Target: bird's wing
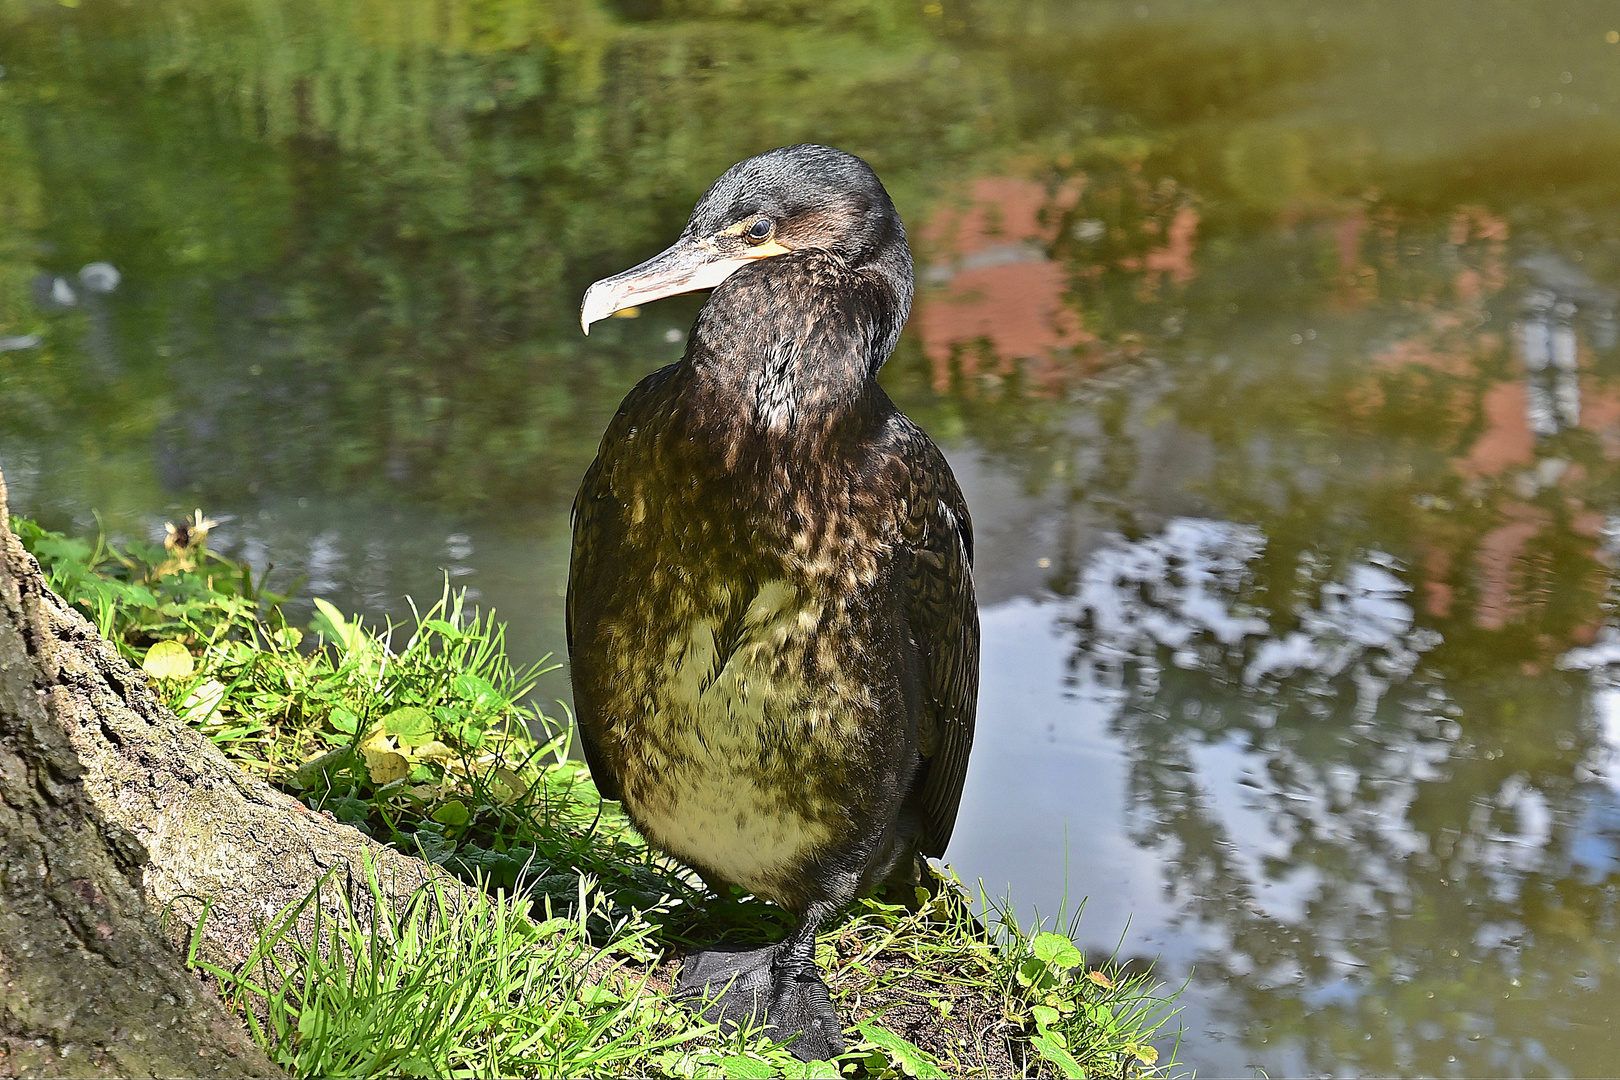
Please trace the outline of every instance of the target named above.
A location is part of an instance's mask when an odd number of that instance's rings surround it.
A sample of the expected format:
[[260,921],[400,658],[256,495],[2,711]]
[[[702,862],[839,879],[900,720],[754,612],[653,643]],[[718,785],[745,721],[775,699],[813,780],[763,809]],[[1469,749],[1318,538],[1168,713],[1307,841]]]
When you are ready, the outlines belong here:
[[674,371],[673,364],[646,377],[627,395],[604,435],[598,454],[587,470],[570,512],[573,533],[565,619],[574,690],[576,729],[596,787],[604,798],[616,800],[621,797],[616,777],[611,773],[592,733],[597,721],[592,674],[583,644],[593,638],[601,594],[619,572],[623,562],[624,524],[623,504],[614,491],[618,451],[637,426],[637,419]]
[[932,858],[943,856],[955,823],[975,727],[979,666],[980,630],[972,577],[973,541],[971,521],[963,495],[942,453],[921,430],[908,422],[903,426],[901,451],[910,469],[902,538],[912,554],[906,592],[907,623],[921,654],[924,679],[923,707],[919,733],[924,757],[918,795],[923,827],[921,851]]
[[618,510],[598,493],[604,487],[600,455],[587,470],[571,512],[573,535],[566,612],[566,628],[573,678],[575,705],[575,729],[596,788],[603,798],[616,800],[621,797],[616,779],[609,771],[592,734],[596,711],[586,681],[579,674],[579,661],[575,646],[581,620],[582,594],[589,591],[584,582],[603,572],[604,533],[611,524],[609,517]]

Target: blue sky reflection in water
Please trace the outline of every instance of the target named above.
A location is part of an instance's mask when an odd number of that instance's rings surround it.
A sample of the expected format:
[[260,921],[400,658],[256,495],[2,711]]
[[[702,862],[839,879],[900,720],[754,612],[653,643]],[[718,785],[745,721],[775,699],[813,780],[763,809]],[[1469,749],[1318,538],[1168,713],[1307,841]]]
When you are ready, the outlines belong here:
[[582,287],[664,246],[705,184],[733,161],[771,145],[814,138],[868,156],[892,189],[914,239],[923,287],[909,333],[883,376],[892,394],[947,447],[976,514],[986,646],[979,743],[951,861],[1043,913],[1088,895],[1084,942],[1151,959],[1189,986],[1187,1059],[1207,1074],[1601,1075],[1620,1059],[1620,594],[1620,19],[1609,4],[1472,0],[1324,5],[1298,2],[707,3],[214,0],[140,5],[0,0],[0,457],[16,508],[55,527],[152,535],[196,505],[223,520],[218,545],[354,609],[404,615],[404,594],[435,595],[445,573],[500,611],[524,660],[560,650],[568,501],[613,407],[640,375],[678,356],[696,301],[668,301],[578,336]]

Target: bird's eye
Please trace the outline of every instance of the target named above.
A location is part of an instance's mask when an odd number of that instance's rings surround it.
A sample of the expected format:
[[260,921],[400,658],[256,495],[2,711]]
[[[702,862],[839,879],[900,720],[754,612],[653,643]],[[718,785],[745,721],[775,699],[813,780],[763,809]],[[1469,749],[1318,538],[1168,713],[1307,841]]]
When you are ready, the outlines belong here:
[[771,234],[773,230],[772,223],[767,219],[761,218],[754,221],[746,231],[745,236],[749,242],[757,244],[765,241]]

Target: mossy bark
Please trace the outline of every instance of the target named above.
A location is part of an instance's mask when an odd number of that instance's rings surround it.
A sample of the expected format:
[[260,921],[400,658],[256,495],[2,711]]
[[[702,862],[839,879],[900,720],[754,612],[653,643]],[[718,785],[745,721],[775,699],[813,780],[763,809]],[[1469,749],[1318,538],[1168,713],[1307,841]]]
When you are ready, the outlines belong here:
[[186,968],[176,946],[189,940],[207,899],[211,907],[200,937],[200,953],[220,966],[235,967],[247,958],[266,922],[323,880],[364,908],[366,875],[375,874],[388,896],[401,900],[435,871],[301,805],[230,764],[210,742],[175,718],[111,644],[46,586],[36,563],[8,528],[4,481],[0,477],[0,1076],[282,1076],[248,1037],[240,1021]]

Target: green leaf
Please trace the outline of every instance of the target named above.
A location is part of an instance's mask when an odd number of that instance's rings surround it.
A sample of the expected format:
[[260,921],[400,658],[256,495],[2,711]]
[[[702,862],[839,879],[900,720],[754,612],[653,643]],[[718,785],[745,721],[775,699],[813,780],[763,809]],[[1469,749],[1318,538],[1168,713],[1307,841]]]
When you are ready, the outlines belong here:
[[760,1060],[743,1055],[729,1055],[720,1060],[721,1075],[734,1080],[767,1080],[774,1075],[775,1071],[770,1065]]
[[1032,952],[1050,967],[1060,970],[1065,970],[1077,966],[1083,962],[1083,955],[1067,936],[1049,932],[1036,935],[1032,942]]
[[1041,1005],[1035,1005],[1032,1010],[1038,1028],[1044,1029],[1049,1025],[1057,1022],[1060,1017],[1058,1010],[1049,1006]]
[[361,650],[366,645],[366,639],[363,629],[356,623],[348,621],[337,608],[326,600],[317,597],[312,601],[319,612],[311,627],[318,633],[340,644],[348,654],[352,654]]
[[1119,1021],[1112,1010],[1103,1004],[1083,1003],[1083,1010],[1091,1024],[1111,1036],[1117,1034],[1119,1029]]
[[330,715],[329,720],[334,729],[342,733],[352,735],[357,731],[358,717],[348,709],[339,706],[334,708]]
[[1031,1040],[1031,1044],[1044,1059],[1056,1066],[1065,1078],[1083,1078],[1086,1074],[1082,1066],[1067,1050],[1045,1035],[1039,1035]]
[[435,733],[432,717],[425,709],[417,706],[406,706],[393,711],[383,718],[383,729],[385,733],[395,736],[402,746],[419,746],[433,740]]
[[458,827],[466,824],[470,819],[470,814],[465,805],[459,800],[450,800],[439,807],[430,815],[433,820],[450,827]]
[[89,569],[87,565],[91,554],[91,549],[85,541],[78,539],[70,539],[59,533],[41,530],[31,546],[31,551],[48,571],[62,564],[73,566],[82,572]]
[[369,817],[371,808],[369,803],[351,796],[345,796],[326,805],[337,819],[345,824],[358,825],[365,822]]
[[1050,967],[1038,957],[1029,957],[1022,962],[1016,974],[1016,978],[1020,985],[1037,989],[1043,989],[1054,984],[1055,980]]
[[508,703],[488,681],[478,676],[464,673],[455,677],[452,682],[452,688],[457,695],[465,699],[478,711],[490,711],[502,708]]
[[421,858],[431,863],[442,864],[455,854],[456,846],[453,842],[446,840],[441,832],[420,827],[413,835]]
[[195,670],[195,664],[193,658],[185,646],[176,641],[169,640],[156,642],[148,651],[142,665],[144,671],[158,679],[180,679],[189,678]]
[[899,1036],[877,1027],[868,1021],[856,1026],[867,1041],[885,1051],[893,1062],[919,1080],[944,1080],[946,1075],[934,1059],[919,1047]]
[[802,1064],[802,1071],[783,1075],[792,1075],[807,1080],[841,1080],[841,1075],[837,1061],[814,1060]]

